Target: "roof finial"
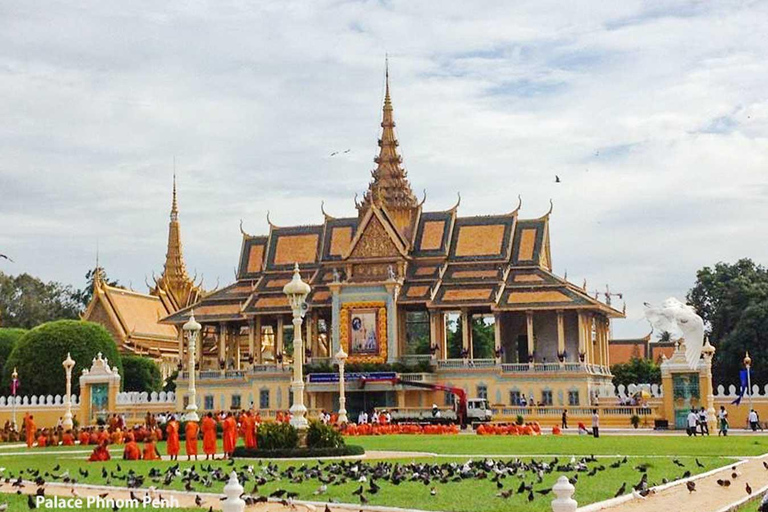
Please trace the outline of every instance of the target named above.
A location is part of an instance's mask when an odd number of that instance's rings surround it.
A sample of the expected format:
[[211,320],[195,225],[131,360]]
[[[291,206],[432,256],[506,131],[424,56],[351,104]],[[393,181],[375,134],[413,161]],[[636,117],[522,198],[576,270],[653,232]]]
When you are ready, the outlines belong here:
[[388,65],[388,53],[385,53],[385,105],[391,103],[390,96],[389,78]]
[[173,160],[173,178],[172,197],[171,220],[174,221],[178,220],[177,190],[176,187],[176,160],[174,155]]

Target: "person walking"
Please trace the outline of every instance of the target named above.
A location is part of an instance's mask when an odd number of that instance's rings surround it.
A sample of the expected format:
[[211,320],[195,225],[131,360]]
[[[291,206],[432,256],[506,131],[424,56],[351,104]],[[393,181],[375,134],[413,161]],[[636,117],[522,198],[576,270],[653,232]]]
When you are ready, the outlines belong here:
[[698,415],[695,410],[696,409],[691,409],[687,416],[687,432],[689,437],[697,435],[698,419]]
[[705,408],[702,406],[698,414],[699,420],[699,424],[701,435],[709,435],[709,431],[707,421],[707,414]]
[[758,416],[755,410],[751,409],[749,413],[748,418],[749,426],[753,432],[757,431],[759,425],[759,421]]
[[722,435],[727,437],[729,425],[728,420],[728,414],[724,406],[720,406],[720,410],[718,413],[718,421],[719,425],[718,436]]
[[593,437],[595,438],[599,438],[599,418],[598,411],[597,409],[593,409],[592,420],[591,418],[592,425],[592,429]]
[[568,410],[564,409],[562,414],[561,421],[561,425],[562,429],[566,429],[568,428],[567,421],[567,411]]

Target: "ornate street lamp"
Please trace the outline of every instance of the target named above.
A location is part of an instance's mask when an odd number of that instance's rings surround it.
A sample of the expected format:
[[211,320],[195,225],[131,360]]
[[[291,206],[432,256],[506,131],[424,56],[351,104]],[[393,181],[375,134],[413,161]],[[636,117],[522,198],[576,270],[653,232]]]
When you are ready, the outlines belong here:
[[71,404],[71,378],[72,370],[75,365],[75,361],[71,357],[69,352],[66,359],[62,363],[66,373],[65,415],[62,424],[65,431],[73,428],[73,419]]
[[[195,380],[195,363],[196,345],[197,337],[201,329],[201,325],[194,319],[194,310],[191,310],[189,320],[184,324],[182,328],[188,336],[189,340],[188,352],[189,356],[188,371],[189,375],[188,386],[189,403],[186,409],[187,413],[185,417],[186,421],[199,421],[199,417],[197,413]],[[179,355],[183,358],[183,353]]]
[[306,418],[307,409],[304,404],[303,359],[303,350],[301,334],[302,320],[307,307],[305,300],[311,290],[310,286],[301,279],[298,263],[296,263],[294,269],[292,280],[284,286],[283,291],[287,297],[293,313],[294,336],[293,345],[294,352],[293,363],[293,380],[291,387],[293,394],[293,404],[290,409],[292,415],[291,424],[298,429],[306,429],[308,425]]
[[746,369],[747,375],[747,380],[748,394],[750,409],[751,411],[753,408],[752,396],[751,377],[751,371],[750,371],[752,360],[747,351],[743,360]]
[[335,356],[339,366],[339,410],[338,421],[340,425],[348,422],[346,406],[345,387],[345,362],[348,356],[341,347]]
[[17,390],[19,385],[18,374],[15,366],[12,375],[12,382],[11,386],[12,392],[12,419],[14,430],[17,426],[16,421],[16,398]]

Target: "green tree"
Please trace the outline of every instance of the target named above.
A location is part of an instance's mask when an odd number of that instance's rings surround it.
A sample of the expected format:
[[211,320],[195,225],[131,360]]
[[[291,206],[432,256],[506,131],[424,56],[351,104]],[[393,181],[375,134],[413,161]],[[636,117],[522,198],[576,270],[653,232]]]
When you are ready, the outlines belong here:
[[41,325],[29,331],[19,340],[9,356],[3,372],[2,390],[7,392],[10,386],[11,372],[17,366],[22,393],[29,395],[63,394],[65,390],[65,374],[62,363],[69,352],[76,363],[73,369],[72,390],[73,394],[79,394],[79,376],[83,369],[89,369],[93,360],[100,352],[109,362],[110,366],[117,367],[120,376],[124,375],[121,359],[114,341],[104,327],[95,323],[72,320],[60,320]]
[[4,327],[15,327],[29,329],[46,322],[61,319],[77,319],[81,310],[80,305],[74,297],[71,286],[65,286],[57,282],[45,282],[26,273],[12,276],[0,272],[0,320]]
[[[755,326],[764,325],[765,317],[761,318],[768,308],[768,269],[748,259],[742,259],[733,264],[720,262],[712,268],[705,267],[698,271],[695,285],[689,292],[687,297],[688,301],[705,321],[705,328],[710,337],[710,342],[718,349],[713,364],[713,374],[715,382],[725,384],[737,384],[739,380],[738,370],[742,365],[745,350],[749,350],[753,358],[762,354],[768,349],[768,338],[766,334],[753,332]],[[762,375],[761,363],[756,360],[753,364],[755,375]]]
[[123,379],[124,391],[152,392],[159,392],[162,388],[162,376],[160,370],[155,362],[151,359],[141,356],[122,356],[122,362],[124,370]]
[[27,331],[26,329],[10,328],[0,328],[0,375],[2,375],[6,360],[18,341]]
[[82,289],[76,290],[72,293],[72,297],[79,305],[82,310],[85,310],[91,301],[93,297],[94,282],[98,271],[101,273],[101,280],[105,282],[108,285],[113,287],[122,288],[117,280],[111,280],[107,275],[103,268],[97,267],[88,271],[85,276],[86,280],[86,284]]
[[175,370],[166,380],[163,386],[162,390],[166,392],[176,392],[176,381],[179,375],[179,370]]
[[474,358],[479,359],[489,359],[494,358],[495,340],[495,325],[486,321],[489,317],[477,316],[472,316],[472,341]]
[[660,367],[652,361],[642,358],[633,357],[629,362],[615,364],[611,366],[611,372],[614,376],[613,380],[613,384],[618,387],[620,385],[628,386],[630,384],[661,384],[661,376]]

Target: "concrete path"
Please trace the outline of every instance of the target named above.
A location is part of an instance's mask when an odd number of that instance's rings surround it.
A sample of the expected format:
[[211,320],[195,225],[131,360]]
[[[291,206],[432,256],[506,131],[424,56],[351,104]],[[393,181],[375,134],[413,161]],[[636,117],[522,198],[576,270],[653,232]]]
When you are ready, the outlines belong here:
[[[579,508],[577,512],[594,512],[598,511],[615,512],[669,512],[678,511],[717,512],[727,508],[732,504],[748,496],[745,484],[751,485],[753,495],[766,492],[768,488],[768,471],[762,463],[768,463],[768,454],[761,457],[745,459],[736,464],[695,476],[687,480],[695,483],[695,492],[689,492],[684,481],[674,483],[659,487],[657,492],[643,499],[629,495]],[[731,485],[727,487],[720,486],[717,482],[718,479],[731,481]],[[738,473],[736,479],[731,476],[734,472]],[[578,499],[578,488],[575,499]]]

